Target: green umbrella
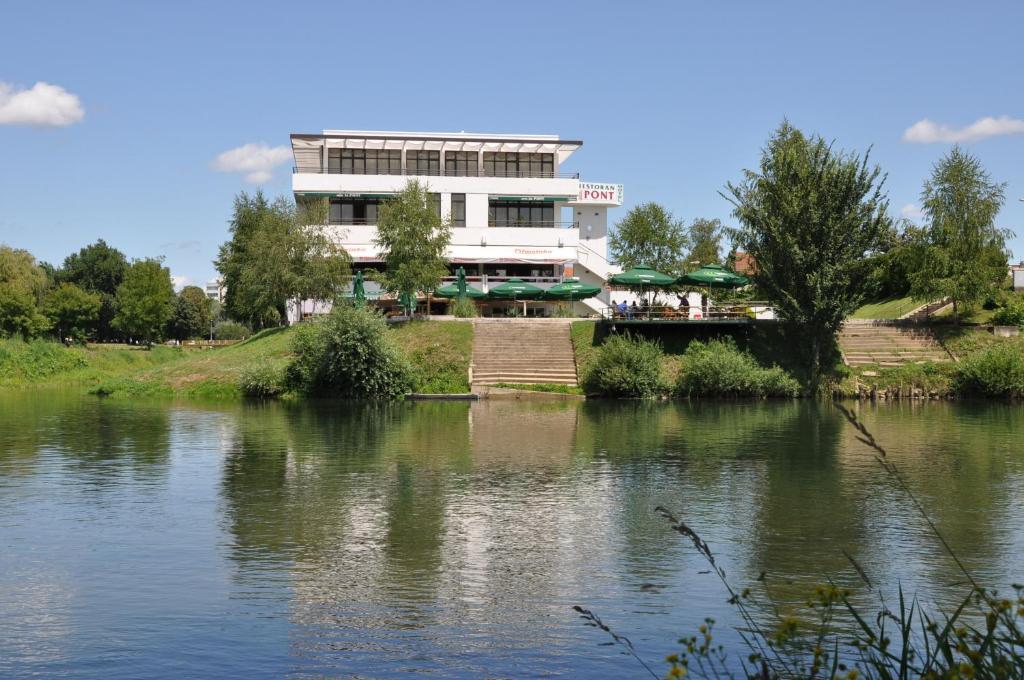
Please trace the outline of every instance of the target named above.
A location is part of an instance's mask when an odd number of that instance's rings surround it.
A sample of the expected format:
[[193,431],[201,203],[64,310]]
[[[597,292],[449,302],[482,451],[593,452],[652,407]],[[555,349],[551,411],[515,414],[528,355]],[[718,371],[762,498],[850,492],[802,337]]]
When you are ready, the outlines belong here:
[[[678,283],[682,285],[694,285],[708,288],[708,305],[710,305],[710,288],[737,288],[751,283],[748,278],[737,274],[719,265],[708,264],[694,271],[679,277]],[[709,311],[705,308],[705,314]]]
[[737,274],[721,266],[709,264],[678,278],[678,283],[684,285],[688,284],[706,287],[725,288],[734,288],[746,285],[750,282],[748,278]]
[[517,278],[512,278],[507,281],[490,288],[488,295],[490,299],[511,300],[535,300],[540,299],[544,291],[540,288]]
[[567,300],[571,301],[589,298],[598,295],[601,291],[600,287],[582,283],[577,280],[566,280],[545,290],[543,294],[543,299]]
[[670,275],[664,274],[646,266],[637,266],[629,270],[614,275],[609,278],[609,282],[614,285],[626,287],[666,287],[675,284],[676,279]]
[[353,282],[353,296],[356,306],[359,307],[365,306],[366,298],[364,287],[364,278],[361,269],[356,275]]
[[403,291],[399,296],[398,300],[400,306],[407,315],[414,306],[414,299],[412,294],[407,291]]
[[467,288],[466,276],[464,268],[460,266],[457,271],[457,283],[458,297],[461,299],[466,296]]
[[472,286],[467,285],[464,290],[460,292],[456,283],[451,283],[440,287],[434,291],[433,295],[437,297],[446,298],[455,298],[459,297],[474,298],[484,298],[488,295],[480,290]]

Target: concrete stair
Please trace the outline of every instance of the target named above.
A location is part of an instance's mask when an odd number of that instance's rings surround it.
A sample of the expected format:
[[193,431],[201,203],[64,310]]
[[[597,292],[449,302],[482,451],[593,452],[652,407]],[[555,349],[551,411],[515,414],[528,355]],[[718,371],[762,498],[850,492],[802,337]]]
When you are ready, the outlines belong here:
[[577,376],[568,320],[544,319],[517,320],[513,319],[476,319],[474,323],[473,374],[472,383],[480,385],[494,385],[500,383],[521,383],[525,384],[552,383],[577,386]]
[[930,329],[918,325],[889,323],[874,321],[859,322],[850,320],[844,326],[839,335],[839,342],[846,364],[852,366],[876,365],[885,366],[896,366],[908,363],[927,362],[942,362],[951,360],[949,353],[936,341]]

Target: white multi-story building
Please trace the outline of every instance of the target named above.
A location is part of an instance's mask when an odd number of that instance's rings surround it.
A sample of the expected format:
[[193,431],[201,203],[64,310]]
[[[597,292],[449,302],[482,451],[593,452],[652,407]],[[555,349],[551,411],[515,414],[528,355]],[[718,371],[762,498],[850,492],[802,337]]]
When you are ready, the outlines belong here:
[[[329,218],[339,241],[354,260],[354,268],[383,268],[375,243],[377,207],[414,178],[425,184],[436,199],[437,209],[452,220],[453,234],[448,253],[452,276],[459,266],[464,267],[471,283],[484,289],[515,276],[544,288],[571,276],[601,286],[616,269],[607,261],[608,209],[623,204],[623,185],[580,181],[579,173],[565,168],[565,163],[583,142],[558,139],[555,135],[529,135],[325,130],[319,134],[291,134],[294,159],[293,190],[297,199],[307,196],[327,197],[330,205]],[[595,309],[607,303],[607,292],[583,305]]]

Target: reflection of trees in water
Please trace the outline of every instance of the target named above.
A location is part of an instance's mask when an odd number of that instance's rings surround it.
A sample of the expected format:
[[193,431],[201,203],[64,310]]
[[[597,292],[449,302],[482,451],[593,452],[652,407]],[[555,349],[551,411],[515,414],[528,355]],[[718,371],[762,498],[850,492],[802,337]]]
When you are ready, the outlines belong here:
[[170,448],[170,418],[167,405],[160,403],[132,403],[51,391],[8,394],[0,396],[0,458],[5,468],[16,458],[21,461],[34,460],[42,450],[57,452],[68,467],[76,486],[104,487],[123,483],[122,476],[127,472],[137,479],[161,477],[166,473]]

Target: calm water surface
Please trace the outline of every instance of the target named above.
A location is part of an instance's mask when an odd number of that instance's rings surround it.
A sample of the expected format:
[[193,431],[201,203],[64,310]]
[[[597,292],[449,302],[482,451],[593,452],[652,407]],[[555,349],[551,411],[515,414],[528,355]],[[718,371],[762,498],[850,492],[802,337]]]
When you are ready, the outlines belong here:
[[[884,591],[901,582],[927,601],[943,605],[963,596],[962,579],[899,491],[832,408],[805,403],[681,404],[507,402],[402,404],[372,407],[348,404],[208,406],[107,400],[49,392],[0,393],[0,677],[388,677],[427,674],[437,677],[633,676],[640,669],[594,629],[583,626],[570,607],[586,605],[631,639],[659,671],[675,640],[712,615],[725,641],[736,639],[725,593],[698,556],[652,512],[659,504],[674,510],[705,537],[737,586],[752,585],[762,571],[780,606],[804,600],[814,585],[832,577],[872,603],[842,554],[850,552]],[[998,587],[1024,578],[1024,408],[1005,404],[923,404],[862,408],[863,419],[886,446],[942,531],[981,580]]]

